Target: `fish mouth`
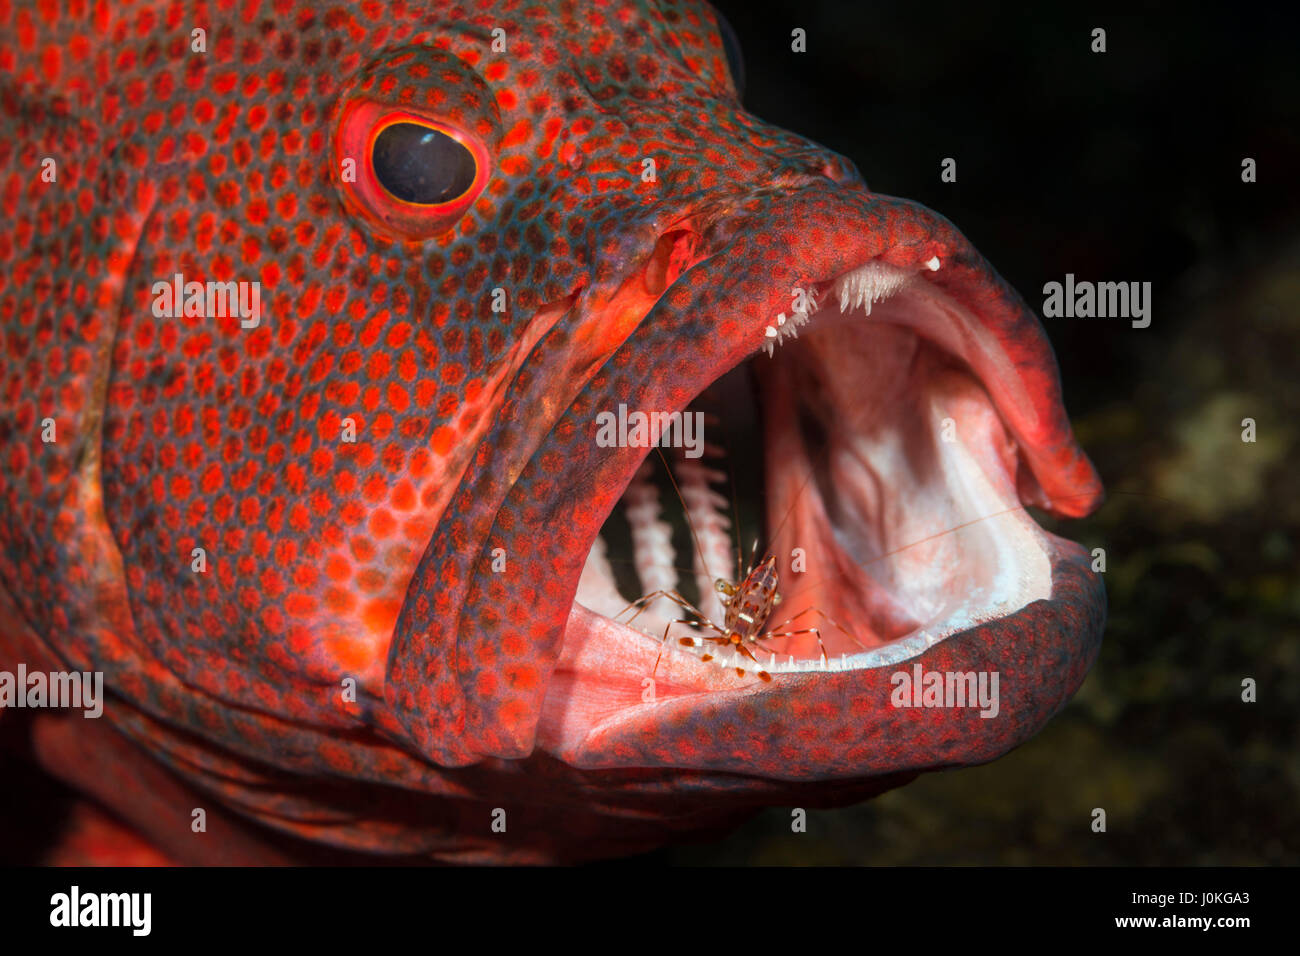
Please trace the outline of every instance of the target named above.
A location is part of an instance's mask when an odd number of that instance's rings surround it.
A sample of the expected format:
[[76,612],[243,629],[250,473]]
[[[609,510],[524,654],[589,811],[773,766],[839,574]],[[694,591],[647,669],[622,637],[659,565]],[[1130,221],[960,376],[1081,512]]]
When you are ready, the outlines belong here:
[[[760,350],[721,376],[676,416],[623,410],[631,441],[646,448],[646,458],[591,545],[575,603],[608,619],[624,638],[654,648],[656,696],[693,693],[794,673],[863,669],[903,660],[972,625],[1006,616],[1051,594],[1051,541],[1021,504],[1016,490],[1017,448],[988,390],[970,366],[942,345],[964,333],[919,276],[873,260],[806,290],[810,310],[777,314]],[[769,557],[775,562],[778,605],[739,640],[727,640],[726,607],[714,584],[720,578],[737,587],[753,567]],[[757,527],[742,528],[726,492],[737,485],[737,471],[760,500]],[[661,451],[649,451],[650,428],[657,421],[666,428]]]
[[[652,299],[630,324],[626,307],[604,316],[578,296],[561,338],[543,339],[505,401],[506,412],[480,445],[445,529],[434,536],[408,592],[389,654],[386,699],[415,746],[443,766],[543,752],[581,770],[678,768],[771,781],[864,780],[991,759],[1031,737],[1079,687],[1099,649],[1106,599],[1081,547],[1042,530],[1025,509],[1029,504],[1061,517],[1086,514],[1101,501],[1101,483],[1069,430],[1051,347],[1032,312],[946,219],[917,204],[827,182],[758,197],[742,214],[680,246],[702,252],[643,265]],[[709,468],[759,480],[762,511],[739,530],[772,559],[781,598],[755,641],[709,641],[727,634],[710,578],[739,583],[746,563],[724,529]],[[710,390],[751,374],[757,398],[714,405],[704,437],[728,445],[729,459],[697,458],[602,433],[612,415],[707,411]],[[891,682],[903,665],[998,676],[1003,693],[997,720],[963,710],[910,711],[891,700]],[[678,477],[699,538],[666,554],[641,542],[619,555],[614,526],[655,525],[654,515],[634,514],[657,462],[661,482]],[[748,439],[726,431],[747,412],[761,422]],[[619,591],[618,558],[641,566]],[[643,611],[625,606],[663,590]],[[735,467],[744,448],[761,463]]]
[[[806,312],[774,296],[753,350],[715,367],[687,403],[671,408],[627,406],[630,412],[680,412],[706,423],[704,442],[685,450],[680,427],[653,450],[644,444],[630,454],[640,459],[596,535],[592,536],[538,730],[539,744],[581,767],[626,765],[614,754],[632,747],[642,763],[654,763],[655,748],[634,746],[686,708],[726,713],[724,701],[790,693],[828,700],[841,707],[864,688],[856,679],[871,674],[878,710],[890,710],[883,679],[947,642],[980,630],[1014,641],[1020,630],[1012,625],[1031,606],[1076,610],[1066,592],[1080,585],[1082,548],[1045,531],[1027,510],[1029,504],[1063,517],[1086,514],[1100,502],[1101,485],[1064,424],[1051,353],[1031,313],[986,266],[971,270],[972,248],[949,239],[940,255],[924,250],[886,250],[804,283]],[[719,577],[735,585],[766,556],[778,571],[780,601],[750,640],[735,640],[713,582]],[[1039,635],[1080,641],[1080,656],[1090,661],[1100,637],[1103,598],[1095,577],[1084,586],[1074,632]],[[744,529],[726,499],[738,470],[757,481],[761,515]],[[994,291],[1010,304],[1015,318],[1001,326],[970,306],[992,300]],[[774,776],[821,776],[828,762],[786,760]],[[923,755],[905,763],[926,766]]]

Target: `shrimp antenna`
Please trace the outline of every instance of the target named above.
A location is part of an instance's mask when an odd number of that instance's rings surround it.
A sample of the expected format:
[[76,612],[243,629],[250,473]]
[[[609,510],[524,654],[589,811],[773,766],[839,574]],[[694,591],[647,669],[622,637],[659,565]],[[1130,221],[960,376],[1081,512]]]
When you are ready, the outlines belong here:
[[661,448],[656,444],[655,450],[663,463],[669,479],[682,507],[701,565],[705,570],[706,574],[710,574],[707,564],[707,560],[700,542],[686,503],[670,467],[668,461]]
[[732,468],[728,467],[728,473],[731,495],[732,521],[732,528],[735,545],[735,550],[737,561],[737,574],[736,581],[742,581],[743,573],[741,564],[742,558],[742,550],[739,527],[738,499],[734,472]]

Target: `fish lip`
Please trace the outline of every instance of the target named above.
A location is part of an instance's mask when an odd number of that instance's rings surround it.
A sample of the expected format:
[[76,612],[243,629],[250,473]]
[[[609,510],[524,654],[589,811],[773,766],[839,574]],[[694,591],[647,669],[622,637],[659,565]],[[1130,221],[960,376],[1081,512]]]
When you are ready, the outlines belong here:
[[[977,624],[900,663],[853,671],[792,675],[767,685],[665,698],[645,706],[623,708],[580,728],[565,728],[555,706],[549,706],[538,735],[539,746],[571,765],[586,771],[666,767],[714,774],[758,775],[777,784],[795,785],[810,781],[863,781],[980,764],[993,760],[1033,738],[1078,690],[1098,657],[1106,619],[1106,595],[1100,577],[1089,570],[1090,556],[1077,543],[1051,535],[1053,594],[1003,619]],[[919,666],[923,673],[997,672],[1005,692],[997,718],[985,721],[974,709],[904,709],[889,704],[897,675]]]

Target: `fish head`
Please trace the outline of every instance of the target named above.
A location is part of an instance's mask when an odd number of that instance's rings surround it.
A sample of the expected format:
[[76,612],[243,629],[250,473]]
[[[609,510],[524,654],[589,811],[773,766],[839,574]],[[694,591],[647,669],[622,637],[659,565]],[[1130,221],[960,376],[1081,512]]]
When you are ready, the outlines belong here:
[[[1098,649],[1105,596],[1080,547],[1043,531],[1025,506],[1064,516],[1085,515],[1101,501],[1100,481],[1070,432],[1051,348],[1033,313],[949,222],[924,206],[871,192],[850,160],[750,115],[741,104],[718,16],[702,3],[614,5],[586,10],[563,27],[506,29],[529,40],[494,60],[477,37],[458,67],[390,85],[390,99],[480,134],[494,170],[489,184],[442,244],[444,286],[465,337],[501,330],[490,418],[459,439],[458,482],[414,571],[388,644],[384,698],[419,751],[441,766],[544,752],[584,772],[657,767],[774,781],[863,781],[989,760],[1029,738],[1077,689]],[[651,453],[646,443],[605,441],[619,416],[683,412],[712,384],[748,364],[759,384],[770,549],[789,611],[806,614],[744,655],[706,661],[657,629],[625,625],[609,571],[592,558],[599,534]],[[896,676],[999,673],[1003,702],[996,720],[969,708],[901,706]],[[459,70],[484,115],[458,116],[415,104]],[[674,594],[675,616],[698,625],[702,609]],[[505,291],[509,312],[491,312],[492,283]]]
[[[85,152],[71,189],[16,228],[64,231],[46,249],[57,295],[82,321],[72,361],[46,364],[92,440],[40,447],[38,466],[16,468],[51,505],[27,524],[62,532],[9,538],[21,615],[71,664],[105,672],[111,724],[193,786],[281,830],[373,852],[458,853],[485,801],[552,807],[548,825],[530,830],[549,858],[596,853],[642,824],[687,829],[709,815],[797,799],[812,806],[861,799],[929,769],[987,762],[1028,739],[1077,691],[1100,647],[1105,595],[1082,547],[1043,531],[1025,508],[1074,517],[1097,507],[1101,484],[1069,430],[1053,354],[1035,315],[948,220],[920,205],[871,191],[851,161],[746,111],[720,18],[702,2],[256,5],[213,16],[204,49],[150,9],[97,12],[112,55],[6,58],[20,85],[52,66],[65,93],[91,98],[96,133],[55,140]],[[711,660],[677,635],[713,636],[703,594],[657,587],[669,607],[631,621],[599,552],[652,451],[643,441],[606,441],[611,416],[680,412],[738,368],[753,374],[766,529],[763,568],[783,597],[758,636]],[[925,674],[998,675],[999,709],[927,704]],[[256,287],[257,314],[206,314],[213,282]],[[82,782],[130,793],[129,773],[106,766]],[[93,288],[59,278],[87,256],[100,263]],[[699,570],[709,583],[740,563],[730,555]],[[411,793],[464,812],[411,809]],[[730,416],[704,418],[703,447]],[[472,852],[489,854],[496,838],[484,831]],[[90,766],[93,747],[63,762]]]

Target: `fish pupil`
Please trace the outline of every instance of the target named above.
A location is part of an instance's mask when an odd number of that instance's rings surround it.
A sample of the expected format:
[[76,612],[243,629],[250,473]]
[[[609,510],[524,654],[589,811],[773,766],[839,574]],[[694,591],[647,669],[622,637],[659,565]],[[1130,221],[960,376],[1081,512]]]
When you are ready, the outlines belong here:
[[417,204],[438,204],[450,201],[465,193],[474,183],[476,167],[472,153],[450,136],[430,127],[414,123],[395,123],[382,130],[375,140],[372,152],[373,167],[380,184],[400,201]]

